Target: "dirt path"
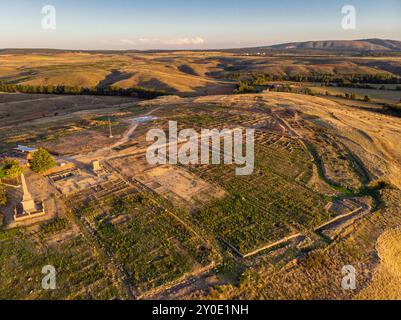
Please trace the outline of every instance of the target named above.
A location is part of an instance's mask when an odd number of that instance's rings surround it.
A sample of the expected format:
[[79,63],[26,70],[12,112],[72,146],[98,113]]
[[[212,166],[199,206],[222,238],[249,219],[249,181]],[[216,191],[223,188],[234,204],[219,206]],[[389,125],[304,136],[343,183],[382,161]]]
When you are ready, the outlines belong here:
[[[112,149],[120,146],[129,141],[132,135],[136,129],[138,127],[139,123],[134,121],[134,119],[131,119],[131,127],[123,134],[122,138],[110,147],[107,148]],[[141,116],[142,117],[150,116],[151,114],[160,109],[160,107],[158,107]]]
[[49,97],[44,98],[32,99],[23,100],[13,101],[5,102],[1,102],[0,105],[12,105],[22,103],[28,103],[42,101],[60,100],[64,98],[63,96],[55,96],[57,97],[53,97],[47,98]]
[[[134,121],[134,119],[130,119],[131,126],[125,131],[122,137],[116,142],[113,145],[102,148],[87,154],[80,154],[73,156],[62,156],[58,157],[59,160],[63,160],[69,162],[71,162],[79,166],[80,163],[86,163],[91,161],[95,159],[100,161],[103,160],[107,160],[113,157],[113,149],[118,147],[128,142],[140,123]],[[149,111],[145,114],[137,117],[145,117],[150,115],[160,109],[162,107],[158,107]]]

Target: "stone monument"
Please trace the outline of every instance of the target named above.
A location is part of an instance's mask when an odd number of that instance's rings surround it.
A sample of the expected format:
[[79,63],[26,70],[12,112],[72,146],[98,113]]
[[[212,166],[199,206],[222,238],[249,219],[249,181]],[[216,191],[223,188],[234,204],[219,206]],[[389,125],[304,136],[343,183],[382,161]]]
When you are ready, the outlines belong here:
[[22,197],[22,201],[15,207],[14,212],[14,221],[21,221],[36,217],[45,215],[45,210],[43,201],[39,202],[35,202],[30,193],[28,189],[24,174],[22,172],[21,177],[21,184],[23,196]]

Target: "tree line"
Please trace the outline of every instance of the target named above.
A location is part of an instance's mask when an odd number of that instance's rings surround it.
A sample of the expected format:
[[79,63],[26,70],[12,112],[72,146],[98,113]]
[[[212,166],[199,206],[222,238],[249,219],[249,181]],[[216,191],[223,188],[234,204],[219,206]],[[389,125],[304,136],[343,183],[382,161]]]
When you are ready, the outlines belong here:
[[[401,77],[399,77],[389,74],[382,73],[378,74],[331,74],[311,73],[307,75],[302,75],[298,74],[294,75],[282,75],[260,74],[248,74],[248,81],[252,82],[253,85],[264,85],[270,82],[275,81],[307,82],[315,82],[324,84],[328,86],[335,84],[339,86],[346,86],[359,85],[361,86],[371,84],[401,84]],[[246,78],[246,75],[241,73],[232,75],[232,79]]]
[[[309,95],[314,95],[311,89],[307,87],[295,87],[288,84],[283,84],[277,85],[269,84],[262,87],[266,87],[270,90],[268,91],[277,92],[297,93]],[[264,88],[259,88],[263,85],[258,85],[253,82],[251,82],[244,80],[237,83],[234,92],[236,94],[257,93],[262,92]]]
[[149,89],[141,87],[122,88],[109,86],[103,87],[82,87],[76,86],[54,85],[32,85],[10,84],[4,82],[0,82],[0,92],[15,93],[43,94],[78,95],[88,95],[111,96],[124,96],[135,97],[143,99],[152,99],[161,96],[168,95],[164,90]]

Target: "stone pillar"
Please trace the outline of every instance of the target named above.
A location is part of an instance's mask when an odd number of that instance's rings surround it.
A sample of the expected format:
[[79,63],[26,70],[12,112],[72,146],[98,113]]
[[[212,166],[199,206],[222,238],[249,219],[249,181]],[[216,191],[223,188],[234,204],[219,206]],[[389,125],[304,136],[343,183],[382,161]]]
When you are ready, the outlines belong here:
[[36,208],[34,200],[33,200],[31,195],[28,190],[24,175],[22,172],[21,177],[21,182],[22,186],[23,198],[21,203],[25,212],[35,212],[36,210]]

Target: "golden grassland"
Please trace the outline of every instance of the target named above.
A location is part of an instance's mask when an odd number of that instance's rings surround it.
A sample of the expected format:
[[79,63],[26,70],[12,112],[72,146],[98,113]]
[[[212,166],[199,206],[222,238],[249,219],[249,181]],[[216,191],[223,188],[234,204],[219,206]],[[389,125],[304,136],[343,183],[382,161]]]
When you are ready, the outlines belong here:
[[395,90],[384,90],[349,88],[342,88],[338,87],[334,88],[332,87],[310,86],[313,92],[320,95],[324,95],[328,92],[330,95],[334,95],[355,94],[356,98],[362,100],[367,96],[372,100],[376,102],[398,104],[401,102],[401,91]]
[[393,229],[389,228],[378,238],[376,246],[376,251],[379,259],[379,263],[374,270],[372,282],[365,288],[361,291],[357,297],[360,299],[397,299],[397,300],[401,299],[401,288],[399,284],[401,277],[401,272],[400,268],[401,264],[401,232],[400,228],[395,228]]
[[0,55],[0,80],[15,84],[36,85],[59,85],[89,87],[100,85],[111,85],[123,88],[140,86],[151,89],[162,89],[172,93],[178,93],[190,95],[199,94],[203,95],[221,93],[230,93],[235,86],[235,80],[243,75],[256,74],[281,75],[335,74],[391,74],[396,75],[401,65],[401,58],[397,57],[369,58],[364,57],[287,55],[276,54],[268,56],[248,56],[225,52],[212,51],[208,52],[188,51],[183,52],[123,53],[55,53],[51,54],[39,53],[4,55]]
[[[82,86],[93,87],[104,81],[109,85],[125,88],[136,86],[159,89],[163,89],[169,92],[177,92],[190,93],[205,88],[213,87],[219,84],[218,80],[206,78],[205,74],[216,68],[219,60],[208,59],[211,54],[196,54],[182,57],[179,53],[175,56],[158,54],[150,55],[143,54],[121,55],[107,55],[65,54],[49,55],[0,56],[0,77],[6,80],[21,84],[32,85],[56,85],[61,84],[69,86]],[[203,60],[198,64],[197,59]]]

